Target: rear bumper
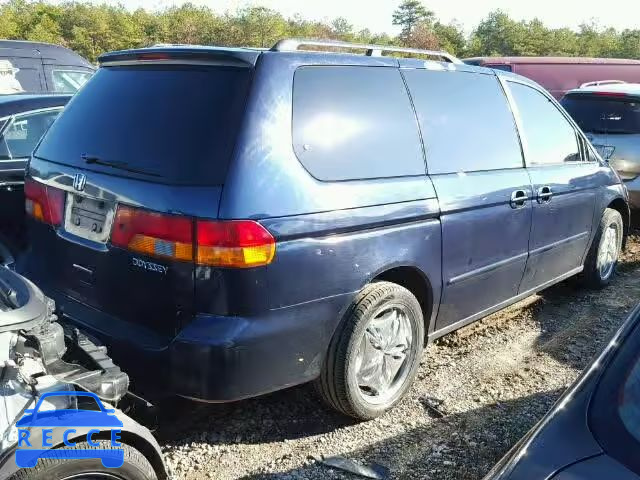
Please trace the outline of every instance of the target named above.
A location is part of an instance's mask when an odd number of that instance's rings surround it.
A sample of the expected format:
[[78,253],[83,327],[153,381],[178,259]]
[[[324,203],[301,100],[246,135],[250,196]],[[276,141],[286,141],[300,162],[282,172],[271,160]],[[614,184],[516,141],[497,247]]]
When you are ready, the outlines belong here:
[[100,339],[109,349],[109,354],[132,378],[132,388],[136,391],[135,380],[143,378],[148,387],[150,379],[163,394],[175,394],[202,401],[213,402],[227,402],[256,396],[312,380],[318,376],[330,340],[344,309],[348,305],[353,294],[340,295],[266,312],[256,317],[227,317],[207,315],[198,315],[172,340],[159,338],[146,329],[116,319],[63,295],[47,292],[55,299],[64,321],[74,324]]

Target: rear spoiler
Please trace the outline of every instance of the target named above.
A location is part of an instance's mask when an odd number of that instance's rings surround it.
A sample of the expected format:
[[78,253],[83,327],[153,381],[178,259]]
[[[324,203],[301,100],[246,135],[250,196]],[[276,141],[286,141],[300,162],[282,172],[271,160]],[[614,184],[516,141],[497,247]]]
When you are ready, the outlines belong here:
[[101,66],[111,66],[145,64],[181,64],[204,65],[218,65],[242,67],[254,67],[261,52],[257,50],[245,49],[184,46],[159,46],[155,47],[110,52],[99,56],[98,60]]

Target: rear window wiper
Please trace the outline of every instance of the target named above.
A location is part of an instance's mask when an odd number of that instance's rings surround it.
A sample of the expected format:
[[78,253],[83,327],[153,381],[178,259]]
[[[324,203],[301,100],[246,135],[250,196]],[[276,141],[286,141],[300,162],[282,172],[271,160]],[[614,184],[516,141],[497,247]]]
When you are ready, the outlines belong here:
[[102,160],[98,156],[86,154],[82,154],[81,157],[87,164],[93,164],[100,165],[112,168],[150,176],[160,177],[162,176],[156,173],[130,167],[127,163],[123,162]]

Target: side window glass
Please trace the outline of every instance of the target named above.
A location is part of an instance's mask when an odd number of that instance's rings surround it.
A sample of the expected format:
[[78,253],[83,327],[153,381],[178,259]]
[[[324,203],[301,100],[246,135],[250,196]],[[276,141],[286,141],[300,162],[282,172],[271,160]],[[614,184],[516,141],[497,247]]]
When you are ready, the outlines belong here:
[[18,75],[21,69],[15,68],[9,59],[0,58],[0,94],[7,94],[20,93],[25,91],[25,89],[20,82]]
[[527,156],[526,160],[528,165],[561,164],[565,162],[577,162],[582,160],[576,132],[573,127],[561,112],[545,95],[533,88],[519,83],[507,82],[519,112],[522,125],[522,134],[526,140],[527,148]]
[[417,70],[402,70],[413,99],[421,129],[426,152],[428,170],[430,174],[439,174],[513,168],[523,168],[522,154],[513,115],[498,79],[493,75],[462,72]]
[[85,83],[91,77],[92,73],[87,71],[61,70],[52,70],[52,76],[54,87],[54,91],[58,93],[76,93]]
[[37,144],[43,135],[59,114],[59,110],[55,110],[30,114],[16,115],[10,125],[6,128],[0,141],[0,159],[12,159],[29,157]]
[[415,116],[399,69],[383,67],[327,66],[300,67],[295,74],[293,92],[293,120],[292,129],[294,150],[299,160],[315,178],[326,181],[332,181],[424,175],[426,169]]

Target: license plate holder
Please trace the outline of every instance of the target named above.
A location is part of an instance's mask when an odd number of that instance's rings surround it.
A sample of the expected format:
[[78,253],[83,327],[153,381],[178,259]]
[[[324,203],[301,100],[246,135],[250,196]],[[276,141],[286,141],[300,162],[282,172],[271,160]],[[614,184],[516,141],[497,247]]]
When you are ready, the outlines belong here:
[[65,230],[75,235],[95,242],[106,243],[109,237],[115,210],[113,202],[67,192],[65,212]]

